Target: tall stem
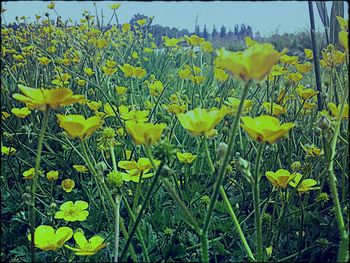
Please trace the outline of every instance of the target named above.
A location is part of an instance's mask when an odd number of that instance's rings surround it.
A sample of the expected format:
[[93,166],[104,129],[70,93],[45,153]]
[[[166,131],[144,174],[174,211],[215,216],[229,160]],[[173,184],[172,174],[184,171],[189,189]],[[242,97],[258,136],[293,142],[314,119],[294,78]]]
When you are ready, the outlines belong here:
[[30,214],[30,223],[31,245],[31,258],[32,262],[35,262],[35,242],[34,238],[35,224],[35,197],[37,185],[38,177],[40,166],[42,149],[44,138],[44,136],[46,129],[49,117],[49,110],[47,109],[44,113],[41,130],[39,135],[35,165],[35,169],[34,176],[31,187],[31,193]]
[[[210,221],[214,208],[219,193],[219,189],[222,183],[226,167],[228,163],[231,156],[234,140],[235,142],[236,135],[240,121],[240,117],[242,113],[244,101],[248,93],[249,88],[251,83],[250,80],[247,84],[246,82],[237,112],[237,114],[232,127],[231,132],[229,139],[227,150],[225,155],[221,162],[217,178],[215,182],[214,190],[212,194],[208,209],[202,230],[202,236],[201,240],[207,238],[207,234]],[[209,261],[208,252],[208,248],[207,246],[208,242],[204,242],[204,247],[202,244],[202,259],[205,263]]]
[[119,227],[120,221],[119,223],[120,214],[119,209],[120,211],[120,206],[121,196],[119,195],[117,195],[115,199],[116,206],[115,217],[115,236],[114,234],[115,240],[115,251],[114,262],[118,262],[118,258],[119,244]]
[[253,191],[254,208],[255,220],[256,233],[257,245],[257,256],[256,258],[258,262],[262,262],[263,257],[262,256],[263,252],[262,247],[262,228],[261,224],[260,207],[260,194],[259,185],[260,177],[259,175],[260,161],[264,146],[264,144],[260,144],[258,148],[258,150],[255,168],[254,172]]

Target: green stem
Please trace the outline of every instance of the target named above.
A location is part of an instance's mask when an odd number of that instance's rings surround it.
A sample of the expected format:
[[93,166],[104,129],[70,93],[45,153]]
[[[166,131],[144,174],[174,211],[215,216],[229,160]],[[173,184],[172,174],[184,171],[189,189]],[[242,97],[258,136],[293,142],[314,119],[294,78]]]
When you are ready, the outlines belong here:
[[[140,211],[137,216],[135,223],[131,231],[128,239],[127,240],[123,252],[122,250],[121,258],[123,261],[125,256],[129,246],[130,246],[135,233],[139,223],[140,223],[142,217],[145,210],[147,206],[147,204],[151,196],[153,190],[155,186],[163,168],[164,164],[163,161],[158,168],[158,169],[152,181],[144,200],[141,207]],[[152,160],[150,161],[154,163],[154,161]],[[146,152],[148,151],[146,147]]]
[[340,132],[340,128],[344,109],[348,94],[348,88],[345,88],[345,93],[342,99],[342,104],[338,116],[338,122],[335,128],[332,141],[330,147],[331,150],[330,155],[328,158],[328,165],[327,169],[329,174],[329,183],[334,205],[338,226],[339,232],[341,239],[340,248],[338,252],[338,262],[342,257],[342,259],[350,257],[347,251],[343,249],[348,247],[348,242],[349,242],[347,230],[346,230],[343,217],[339,200],[337,187],[335,182],[337,181],[336,176],[334,172],[334,162],[336,151],[337,138]]
[[[227,150],[225,155],[221,162],[217,178],[215,182],[214,191],[213,191],[209,205],[208,211],[207,211],[203,227],[202,232],[203,237],[201,239],[207,238],[207,234],[210,221],[219,192],[219,189],[222,183],[227,164],[231,156],[233,146],[240,121],[240,117],[242,113],[244,101],[248,93],[251,81],[245,84],[245,85],[239,106],[237,112],[237,114],[232,127],[231,132],[229,139]],[[209,262],[207,242],[202,245],[202,260],[205,262]]]
[[255,219],[256,234],[257,244],[257,258],[256,258],[258,262],[262,262],[263,258],[262,239],[262,228],[261,224],[260,207],[260,195],[259,184],[260,178],[259,173],[260,161],[262,153],[264,148],[264,144],[260,144],[258,148],[257,158],[256,161],[254,173],[253,190],[254,209]]
[[170,182],[167,178],[163,177],[161,177],[161,180],[165,187],[168,191],[172,197],[176,202],[182,210],[186,215],[190,224],[190,225],[195,231],[199,236],[201,232],[199,225],[192,214],[188,208],[178,195],[172,186]]
[[31,245],[31,261],[35,263],[35,242],[34,238],[35,226],[35,197],[37,185],[38,177],[40,166],[41,157],[42,149],[44,138],[44,136],[48,122],[49,116],[49,110],[48,108],[45,112],[44,110],[44,116],[41,129],[39,136],[35,164],[35,169],[34,176],[31,187],[31,193],[30,214],[30,223]]
[[210,172],[213,173],[215,172],[215,168],[211,159],[210,154],[208,147],[208,142],[206,141],[208,141],[205,137],[203,140],[204,146],[206,157],[208,161],[210,168]]
[[238,233],[242,243],[244,247],[249,258],[253,261],[255,261],[254,255],[253,254],[247,242],[244,234],[241,228],[237,218],[231,205],[225,191],[223,186],[220,186],[220,193],[228,209],[230,215],[233,221]]
[[118,258],[119,244],[119,229],[120,221],[119,222],[120,215],[120,211],[119,213],[120,208],[121,196],[119,195],[117,195],[115,199],[116,206],[115,217],[115,251],[114,262],[118,262]]

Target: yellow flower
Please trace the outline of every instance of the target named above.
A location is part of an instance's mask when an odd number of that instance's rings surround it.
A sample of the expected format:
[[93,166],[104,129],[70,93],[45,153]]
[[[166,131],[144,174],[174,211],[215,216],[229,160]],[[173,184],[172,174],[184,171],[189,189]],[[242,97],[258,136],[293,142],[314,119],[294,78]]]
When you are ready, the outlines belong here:
[[[227,100],[229,101],[225,101],[225,104],[229,107],[229,111],[228,114],[232,115],[236,115],[237,113],[240,102],[240,100],[236,98],[232,97],[228,97]],[[248,113],[251,109],[253,105],[253,101],[251,100],[244,100],[243,105],[242,114],[244,114]]]
[[288,76],[289,79],[295,83],[299,82],[303,77],[300,73],[290,73]]
[[50,181],[56,180],[58,179],[58,175],[59,175],[58,171],[49,171],[46,175],[47,179]]
[[108,244],[104,243],[105,239],[101,237],[96,235],[87,240],[83,233],[79,231],[78,231],[74,233],[74,239],[77,245],[77,248],[72,247],[68,245],[65,245],[65,247],[73,251],[76,255],[85,256],[90,256],[95,254],[107,245]]
[[90,68],[85,68],[83,69],[84,71],[89,77],[95,74],[95,72]]
[[279,139],[285,136],[291,128],[297,125],[293,123],[287,123],[281,124],[277,118],[270,116],[266,115],[262,115],[255,118],[248,116],[241,118],[242,122],[241,126],[248,134],[252,139],[260,143],[268,143],[273,144]]
[[312,64],[309,62],[307,62],[303,64],[295,64],[296,69],[301,73],[304,74],[312,70]]
[[123,95],[126,94],[127,90],[127,88],[123,86],[117,86],[115,89],[117,94],[119,95]]
[[202,43],[204,42],[204,38],[202,38],[196,35],[191,35],[190,37],[186,35],[185,34],[184,38],[189,45],[194,46],[198,46]]
[[191,74],[190,79],[191,81],[198,85],[202,84],[205,80],[205,77],[201,76],[192,76]]
[[338,33],[339,41],[339,42],[346,52],[348,52],[349,51],[348,46],[348,32],[342,31]]
[[301,98],[305,100],[309,99],[313,97],[319,93],[319,92],[314,90],[310,88],[306,89],[304,89],[304,86],[300,85],[298,85],[296,89],[296,91]]
[[61,185],[64,191],[68,193],[72,191],[75,186],[75,182],[73,180],[69,179],[66,179],[62,181]]
[[283,54],[280,59],[281,63],[283,63],[287,65],[293,65],[297,63],[298,59],[298,57],[296,56],[290,56],[286,54]]
[[216,130],[214,129],[217,124],[221,121],[228,112],[227,108],[215,109],[207,111],[206,109],[196,108],[196,109],[189,111],[185,113],[181,113],[177,115],[179,121],[181,125],[193,135],[197,136],[202,135],[209,137],[216,135]]
[[213,48],[212,43],[208,41],[205,41],[201,43],[200,46],[203,52],[207,52],[209,53],[213,52]]
[[176,154],[179,161],[182,163],[190,164],[191,163],[196,159],[196,155],[191,154],[193,153],[185,152],[186,153],[177,152],[177,154]]
[[137,110],[129,110],[126,106],[122,105],[118,108],[119,110],[120,116],[123,120],[139,122],[147,122],[149,113],[149,110],[145,110],[141,111]]
[[118,3],[114,3],[116,4],[110,4],[109,7],[111,10],[116,10],[122,5]]
[[86,104],[91,110],[96,111],[102,106],[102,102],[100,101],[90,101],[86,103]]
[[96,43],[97,48],[102,49],[108,46],[108,41],[106,39],[102,38],[103,39],[98,39]]
[[348,19],[344,19],[344,18],[340,16],[336,16],[337,19],[340,26],[343,31],[348,31]]
[[50,9],[54,9],[55,8],[55,4],[56,3],[52,2],[46,6],[48,7],[46,8]]
[[[304,179],[300,184],[297,190],[298,190],[299,194],[301,194],[307,192],[311,190],[318,190],[322,188],[318,187],[314,187],[316,184],[317,186],[317,181],[313,179]],[[302,177],[302,174],[298,173],[296,173],[296,175],[293,181],[292,181],[288,184],[295,188],[298,184],[300,181]]]
[[[39,225],[35,230],[34,234],[34,238],[35,246],[40,249],[46,251],[52,250],[54,251],[62,247],[66,241],[68,241],[73,235],[73,231],[71,228],[67,227],[61,227],[56,230],[56,232],[51,226],[43,225]],[[28,238],[28,240],[31,241],[31,236],[29,233]]]
[[117,69],[113,68],[105,67],[107,66],[102,66],[102,69],[105,74],[109,76],[110,76],[117,72]]
[[81,165],[73,165],[73,167],[77,172],[84,173],[88,172],[88,168],[85,167],[87,166]]
[[[126,170],[128,172],[126,173],[121,173],[123,181],[128,181],[139,182],[142,173],[142,179],[147,178],[153,176],[153,173],[147,173],[153,168],[149,159],[147,158],[141,158],[136,162],[135,160],[127,161],[119,161],[118,163],[118,167],[119,167]],[[160,163],[160,160],[154,160],[154,161],[157,167]]]
[[151,145],[157,142],[160,138],[164,129],[165,129],[167,125],[163,123],[159,124],[146,123],[131,121],[127,121],[125,126],[127,131],[133,139],[136,145]]
[[306,156],[313,157],[315,157],[323,155],[324,153],[323,149],[318,148],[317,146],[313,144],[311,145],[308,144],[304,145],[301,143],[300,142],[302,149],[306,152]]
[[215,79],[216,79],[221,82],[222,82],[226,81],[229,77],[229,73],[228,75],[224,70],[217,68],[215,68],[214,71],[214,75]]
[[129,23],[124,23],[122,26],[122,31],[125,33],[129,31],[130,31],[131,26],[130,25]]
[[310,49],[304,49],[304,51],[306,58],[310,60],[313,59],[313,51]]
[[2,120],[3,120],[7,119],[10,115],[8,112],[4,111],[2,111]]
[[250,81],[252,79],[257,80],[261,80],[267,75],[270,70],[279,60],[282,54],[276,51],[272,45],[268,43],[261,44],[257,43],[242,52],[231,52],[224,49],[217,50],[217,54],[222,68],[226,70],[235,76],[241,79],[246,82]]
[[167,47],[175,47],[180,41],[181,43],[181,40],[176,38],[170,38],[163,36],[162,38],[164,42],[164,45]]
[[26,107],[22,108],[12,108],[11,111],[15,116],[20,118],[24,118],[29,115],[30,115],[31,111]]
[[15,148],[11,147],[2,146],[1,148],[1,152],[4,154],[9,156],[15,154],[17,150]]
[[24,57],[22,55],[18,55],[14,54],[12,56],[15,60],[20,61],[24,60]]
[[[331,102],[327,104],[327,105],[329,109],[330,110],[333,117],[338,118],[341,107],[341,104],[338,105],[338,107],[332,102]],[[347,104],[345,104],[341,117],[343,119],[348,119],[349,117],[349,105]]]
[[46,57],[40,57],[39,59],[38,57],[38,62],[39,60],[40,64],[45,65],[47,65],[52,61]]
[[89,212],[85,210],[89,207],[89,206],[87,202],[79,200],[74,203],[74,205],[72,201],[68,201],[64,203],[60,206],[60,211],[56,212],[55,217],[55,219],[63,219],[68,222],[83,221],[85,221],[87,217],[89,214]]
[[168,112],[171,113],[175,114],[176,115],[180,113],[183,113],[187,111],[187,105],[169,104],[171,105],[169,105],[165,107]]
[[87,82],[85,81],[86,80],[81,79],[77,80],[77,84],[80,86],[85,86]]
[[141,26],[145,25],[147,21],[147,19],[139,19],[141,20],[137,20],[136,23]]
[[164,88],[163,85],[161,81],[156,81],[152,83],[149,86],[149,90],[151,95],[154,96],[161,96],[159,95],[163,92]]
[[34,177],[35,172],[35,168],[30,168],[30,169],[23,172],[23,175],[24,179],[33,179]]
[[290,172],[284,169],[280,169],[275,172],[269,171],[268,170],[265,174],[268,179],[275,187],[281,188],[285,188],[289,185],[287,184],[294,179],[296,175],[295,173],[291,174],[290,173]]
[[58,122],[60,127],[64,129],[68,134],[73,139],[77,137],[82,140],[91,136],[94,131],[95,131],[102,126],[102,122],[103,122],[100,117],[96,116],[91,117],[87,119],[83,118],[85,117],[81,115],[68,115],[64,116],[64,115],[57,114]]
[[[273,112],[272,113],[273,115],[278,117],[279,116],[286,113],[287,109],[282,106],[278,104],[274,103],[273,104],[272,108]],[[267,113],[271,113],[271,102],[263,102],[263,106],[265,109]]]
[[67,88],[47,89],[36,89],[32,88],[19,84],[19,88],[24,95],[17,93],[13,94],[13,98],[26,104],[29,109],[38,109],[45,112],[47,108],[57,109],[62,106],[65,106],[79,102],[80,103],[86,99],[83,95],[74,95],[72,90]]
[[110,68],[114,68],[117,64],[116,62],[111,60],[107,59],[106,64],[106,66]]
[[108,103],[107,103],[105,104],[104,105],[104,111],[107,116],[116,116],[115,113],[116,112],[118,112],[118,108],[115,106]]

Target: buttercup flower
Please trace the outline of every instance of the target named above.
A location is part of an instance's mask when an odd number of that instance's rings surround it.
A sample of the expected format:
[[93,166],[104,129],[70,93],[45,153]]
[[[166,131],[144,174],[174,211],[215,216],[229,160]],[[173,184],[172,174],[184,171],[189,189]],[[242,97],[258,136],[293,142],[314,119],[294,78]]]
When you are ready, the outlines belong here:
[[38,109],[45,112],[47,108],[57,109],[62,106],[66,106],[75,103],[79,102],[80,103],[84,101],[85,97],[82,95],[74,95],[72,90],[67,88],[49,89],[36,89],[32,88],[19,84],[18,86],[24,95],[17,93],[13,94],[13,98],[26,104],[29,109]]
[[[153,168],[149,159],[147,158],[140,158],[137,162],[133,160],[129,161],[119,161],[118,163],[118,167],[125,169],[127,173],[121,173],[123,181],[128,181],[139,182],[141,174],[142,174],[142,179],[147,178],[153,176],[153,173],[147,173]],[[154,160],[154,161],[157,167],[160,163],[160,160]]]
[[87,166],[81,165],[73,165],[73,167],[77,172],[84,173],[88,172],[88,168],[85,167]]
[[249,116],[241,117],[242,122],[241,125],[243,129],[247,132],[250,137],[260,143],[268,143],[273,144],[279,139],[283,137],[287,134],[289,130],[293,128],[297,124],[291,123],[287,123],[281,124],[277,118],[270,116],[266,115],[262,115],[255,118]]
[[50,181],[56,180],[58,179],[58,175],[59,175],[58,171],[49,171],[46,175],[47,179]]
[[86,256],[90,256],[95,254],[107,245],[108,244],[104,243],[105,239],[101,237],[96,235],[87,240],[83,233],[80,231],[78,231],[74,233],[74,239],[76,243],[77,247],[75,248],[68,245],[65,245],[65,247],[73,251],[77,255]]
[[305,89],[304,86],[300,85],[298,85],[296,89],[296,91],[301,98],[305,100],[308,99],[312,98],[313,97],[319,93],[319,92],[314,90],[310,88]]
[[89,207],[89,206],[87,202],[78,200],[74,203],[74,205],[72,201],[68,201],[61,205],[60,207],[60,211],[56,212],[55,217],[57,219],[63,219],[66,221],[70,222],[81,221],[85,221],[87,217],[89,214],[89,212],[85,210]]
[[[297,189],[300,195],[311,190],[318,190],[321,188],[319,187],[315,187],[313,186],[317,185],[317,181],[309,178],[310,179],[305,179],[302,181]],[[296,173],[296,175],[293,181],[289,182],[289,186],[290,185],[295,188],[297,186],[300,181],[302,177],[302,174],[298,173]]]
[[197,156],[192,154],[193,153],[185,152],[186,153],[177,152],[176,154],[179,161],[182,163],[190,164],[191,163],[195,160]]
[[130,135],[134,141],[136,145],[151,145],[157,142],[160,138],[164,129],[165,129],[167,125],[163,123],[159,124],[146,123],[131,121],[127,121],[125,126],[127,131]]
[[216,133],[215,127],[224,117],[227,113],[229,111],[225,108],[209,110],[204,109],[200,108],[196,108],[196,109],[183,113],[178,114],[177,117],[181,125],[193,135],[197,136],[202,135],[206,135],[204,136],[210,137],[214,136]]
[[77,137],[82,140],[83,140],[91,136],[93,132],[94,132],[101,127],[103,122],[100,117],[96,116],[91,117],[87,119],[83,118],[85,117],[81,115],[68,115],[64,116],[64,115],[57,114],[58,122],[59,122],[59,126],[65,130],[68,134],[73,139]]
[[[35,246],[40,249],[46,251],[52,250],[54,251],[62,247],[66,241],[68,241],[73,235],[73,231],[71,228],[67,227],[61,227],[56,230],[56,232],[51,226],[43,225],[39,225],[35,230],[34,234],[34,238]],[[28,240],[31,241],[31,236],[30,233],[28,236]]]
[[[338,118],[340,112],[341,106],[341,104],[338,105],[338,107],[332,102],[331,102],[327,104],[327,105],[331,113],[334,118]],[[347,104],[345,104],[341,117],[343,119],[348,119],[349,117],[349,105]]]
[[23,175],[24,179],[33,179],[35,172],[35,168],[30,168],[30,169],[23,172]]
[[313,157],[315,157],[323,155],[324,153],[323,149],[318,148],[317,146],[313,144],[311,145],[308,144],[304,145],[300,143],[302,148],[306,153],[306,156]]
[[235,76],[241,79],[246,82],[252,79],[257,80],[262,80],[268,73],[272,67],[278,62],[280,58],[283,53],[276,51],[272,45],[268,43],[260,44],[261,43],[256,43],[242,52],[233,52],[222,49],[218,50],[217,53],[222,68],[226,70]]
[[69,179],[64,179],[66,180],[63,180],[61,184],[64,191],[68,193],[72,191],[75,186],[75,182],[73,180]]
[[2,146],[1,148],[1,152],[4,154],[9,156],[15,154],[17,150],[15,148],[11,147]]
[[291,174],[290,173],[290,172],[284,169],[280,169],[275,172],[269,171],[268,170],[265,174],[269,181],[276,187],[285,188],[287,187],[289,182],[293,180],[296,175],[295,173]]
[[[227,100],[229,101],[225,101],[225,104],[229,107],[229,111],[228,114],[236,116],[240,102],[240,99],[232,97],[228,97]],[[251,100],[244,100],[243,105],[242,114],[244,114],[248,113],[251,109],[253,105],[253,101]]]
[[[279,104],[273,103],[272,108],[272,114],[275,116],[279,116],[286,113],[287,109],[280,105]],[[271,113],[271,102],[263,102],[263,106],[265,109],[267,113]]]
[[32,112],[26,107],[22,107],[24,108],[12,108],[11,111],[15,116],[20,118],[24,118],[30,114]]

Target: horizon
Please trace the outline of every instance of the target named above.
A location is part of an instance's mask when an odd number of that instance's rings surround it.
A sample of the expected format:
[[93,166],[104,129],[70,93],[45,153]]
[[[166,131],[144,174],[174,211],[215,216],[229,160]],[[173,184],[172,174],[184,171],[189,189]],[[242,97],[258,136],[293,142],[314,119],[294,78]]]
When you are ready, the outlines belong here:
[[[260,35],[265,37],[276,33],[296,33],[301,31],[308,30],[310,26],[307,1],[281,1],[253,2],[231,1],[227,2],[219,1],[204,2],[194,1],[171,2],[159,1],[148,2],[128,1],[103,1],[95,3],[100,17],[102,12],[107,22],[113,13],[108,6],[114,3],[121,3],[120,8],[116,12],[118,16],[119,23],[125,23],[130,21],[134,15],[139,13],[149,17],[154,15],[153,25],[157,24],[166,27],[175,28],[179,30],[186,29],[194,33],[196,21],[202,32],[205,24],[208,32],[212,32],[214,25],[218,31],[222,25],[226,27],[227,31],[233,30],[234,26],[243,24],[251,26],[254,34],[259,31]],[[8,24],[15,22],[15,16],[19,17],[23,16],[30,17],[29,21],[35,21],[35,15],[44,15],[47,11],[55,20],[57,16],[53,10],[48,10],[47,5],[51,2],[35,1],[4,1],[1,7],[8,10],[2,14],[2,20]],[[90,11],[91,15],[96,15],[94,6],[92,1],[81,2],[73,1],[68,2],[64,1],[55,1],[56,6],[55,9],[65,22],[69,17],[74,21],[79,21],[82,17],[83,10]],[[323,31],[323,25],[319,16],[316,5],[314,3],[315,25],[317,31]],[[345,1],[344,10],[344,17],[348,18],[348,3]],[[330,13],[332,1],[327,1],[327,11]]]

